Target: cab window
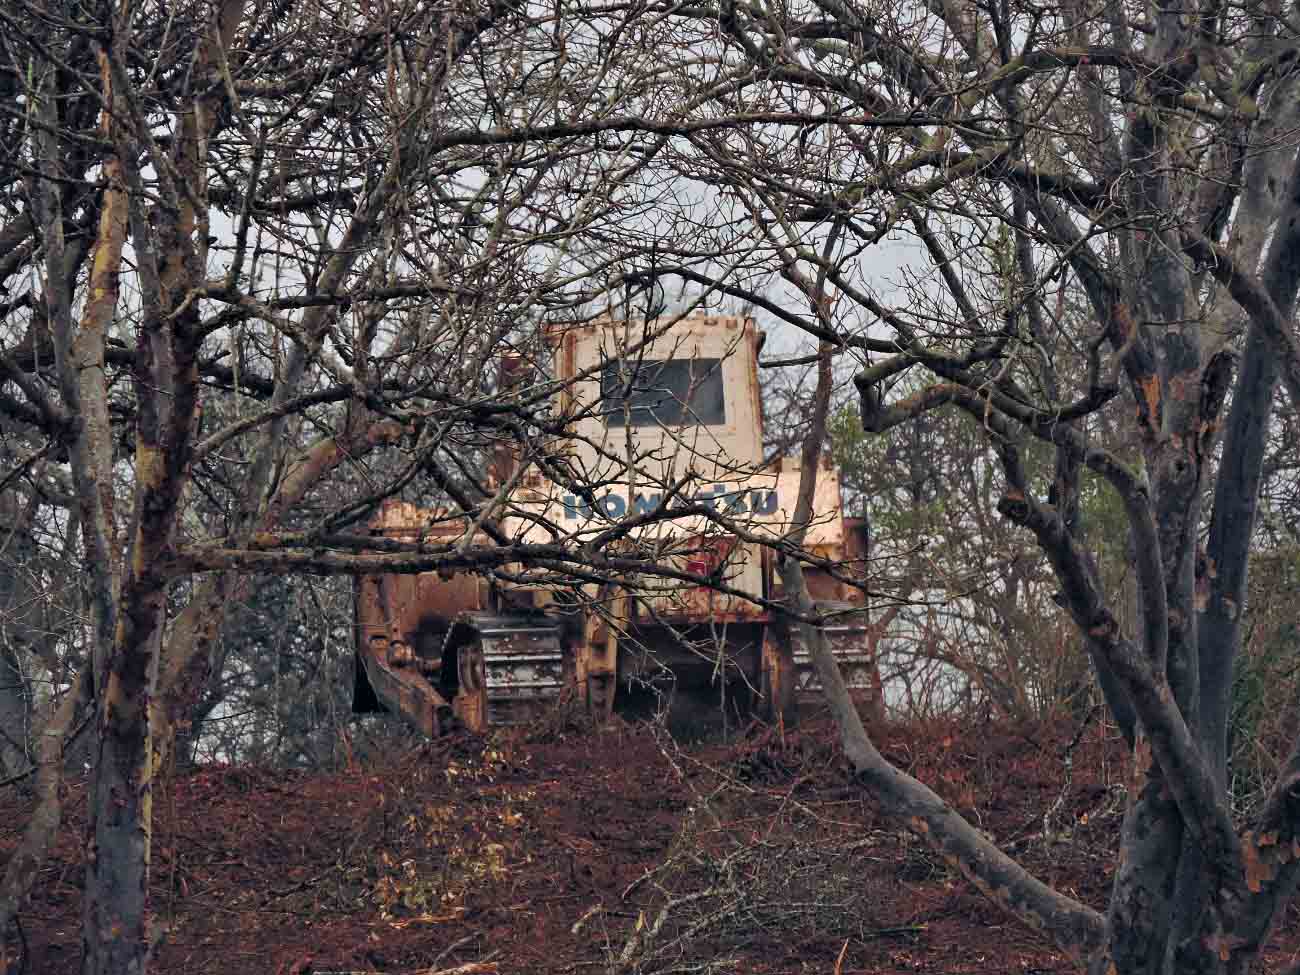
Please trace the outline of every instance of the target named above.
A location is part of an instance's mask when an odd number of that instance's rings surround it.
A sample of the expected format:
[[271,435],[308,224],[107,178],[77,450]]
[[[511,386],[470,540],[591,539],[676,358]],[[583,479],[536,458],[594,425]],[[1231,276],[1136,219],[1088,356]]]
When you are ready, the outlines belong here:
[[621,427],[628,423],[633,427],[699,425],[720,425],[725,423],[725,410],[721,363],[719,359],[696,358],[661,360],[614,360],[607,363],[602,374],[602,408],[609,426]]

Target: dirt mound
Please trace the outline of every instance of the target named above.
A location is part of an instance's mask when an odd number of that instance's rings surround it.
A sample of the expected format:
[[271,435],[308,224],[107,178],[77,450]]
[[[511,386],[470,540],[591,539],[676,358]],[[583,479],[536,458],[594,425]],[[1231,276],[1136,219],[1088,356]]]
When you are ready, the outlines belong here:
[[[210,767],[163,781],[155,803],[153,907],[163,929],[154,970],[165,973],[414,972],[477,964],[482,973],[660,972],[688,959],[704,971],[765,973],[874,972],[1067,971],[1068,963],[1037,935],[1000,913],[908,835],[883,819],[853,777],[828,726],[815,724],[784,733],[757,727],[733,742],[681,749],[651,727],[618,724],[596,731],[560,723],[480,738],[461,736],[430,743],[379,766],[312,776],[253,768]],[[894,762],[926,781],[1046,879],[1099,906],[1106,900],[1125,762],[1112,732],[1063,726],[1012,728],[933,724],[881,730],[880,747]],[[67,825],[22,918],[29,973],[71,971],[78,963],[84,784],[70,783]],[[4,849],[11,847],[26,816],[18,796],[4,798]]]

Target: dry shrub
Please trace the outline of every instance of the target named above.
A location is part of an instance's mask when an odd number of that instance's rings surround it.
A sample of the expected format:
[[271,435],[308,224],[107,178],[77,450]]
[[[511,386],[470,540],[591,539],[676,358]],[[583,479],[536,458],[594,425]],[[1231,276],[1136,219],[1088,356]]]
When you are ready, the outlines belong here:
[[1252,567],[1246,619],[1246,634],[1234,673],[1230,727],[1229,765],[1230,791],[1236,812],[1248,817],[1277,776],[1289,743],[1294,740],[1297,720],[1297,689],[1300,685],[1300,627],[1294,620],[1294,595],[1300,575],[1300,563],[1295,552],[1282,551],[1269,557],[1259,557]]
[[688,777],[680,771],[684,756],[668,738],[660,745],[695,795],[665,860],[623,892],[636,914],[630,931],[611,941],[606,970],[621,975],[648,975],[672,972],[737,972],[738,958],[770,944],[792,945],[806,939],[870,939],[886,935],[911,935],[913,928],[882,927],[880,891],[864,883],[864,859],[894,858],[895,835],[834,822],[793,798],[774,802],[741,778],[761,779],[772,773],[788,780],[824,776],[834,758],[811,740],[793,736],[785,748],[779,735],[762,735],[750,745],[732,749],[724,770],[696,764],[702,775]]

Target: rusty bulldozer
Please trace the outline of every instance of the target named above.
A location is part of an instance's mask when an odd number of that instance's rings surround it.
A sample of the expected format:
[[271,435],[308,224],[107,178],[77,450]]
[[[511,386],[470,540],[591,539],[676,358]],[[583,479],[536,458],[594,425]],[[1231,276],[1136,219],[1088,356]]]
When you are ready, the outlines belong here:
[[[479,732],[492,725],[519,722],[565,696],[603,717],[649,688],[673,708],[731,708],[786,717],[819,692],[815,669],[792,628],[762,605],[782,598],[770,545],[788,530],[800,480],[798,464],[785,459],[764,465],[758,363],[761,335],[749,317],[697,315],[670,322],[605,320],[548,334],[549,368],[559,390],[556,409],[573,418],[571,442],[553,446],[583,478],[564,487],[523,466],[522,451],[501,450],[493,460],[490,487],[510,486],[500,527],[519,541],[564,538],[576,547],[628,519],[642,526],[623,535],[621,543],[652,546],[658,560],[703,581],[699,585],[661,577],[579,584],[509,584],[471,572],[367,576],[356,579],[354,592],[357,673],[353,710],[397,712],[429,737],[457,723]],[[832,647],[854,693],[878,701],[879,683],[866,639],[862,590],[841,581],[866,559],[866,525],[842,516],[838,471],[819,470],[813,522],[804,547],[839,572],[808,569],[808,588],[827,618]],[[466,519],[390,499],[369,524],[373,536],[390,539],[455,541],[471,530]],[[670,504],[703,506],[720,517],[656,518]]]

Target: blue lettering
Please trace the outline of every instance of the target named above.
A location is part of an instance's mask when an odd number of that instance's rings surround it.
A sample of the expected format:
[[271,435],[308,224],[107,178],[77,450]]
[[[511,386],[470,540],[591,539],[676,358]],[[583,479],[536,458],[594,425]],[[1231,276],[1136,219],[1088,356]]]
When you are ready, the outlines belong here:
[[716,484],[709,488],[701,491],[696,494],[694,500],[698,502],[706,505],[712,510],[717,511],[716,499],[720,496],[725,495],[725,489],[721,484]]
[[775,490],[764,491],[760,490],[752,490],[750,494],[751,511],[756,514],[766,515],[776,512],[778,498]]
[[[715,484],[695,494],[693,500],[729,515],[743,514],[747,511],[757,515],[770,515],[776,512],[779,500],[777,491],[756,489],[730,492],[721,484]],[[662,493],[636,494],[630,505],[624,497],[613,493],[609,493],[595,500],[594,509],[610,519],[622,518],[630,510],[633,515],[650,514],[662,503]],[[593,506],[572,494],[562,495],[563,517],[567,520],[585,519],[593,516]]]
[[647,514],[656,509],[661,501],[661,494],[654,494],[648,496],[637,494],[634,499],[632,505],[632,510],[634,515]]
[[574,520],[580,517],[586,517],[590,515],[590,509],[586,502],[578,499],[572,495],[566,495],[562,497],[562,502],[564,509],[564,516],[566,520]]

